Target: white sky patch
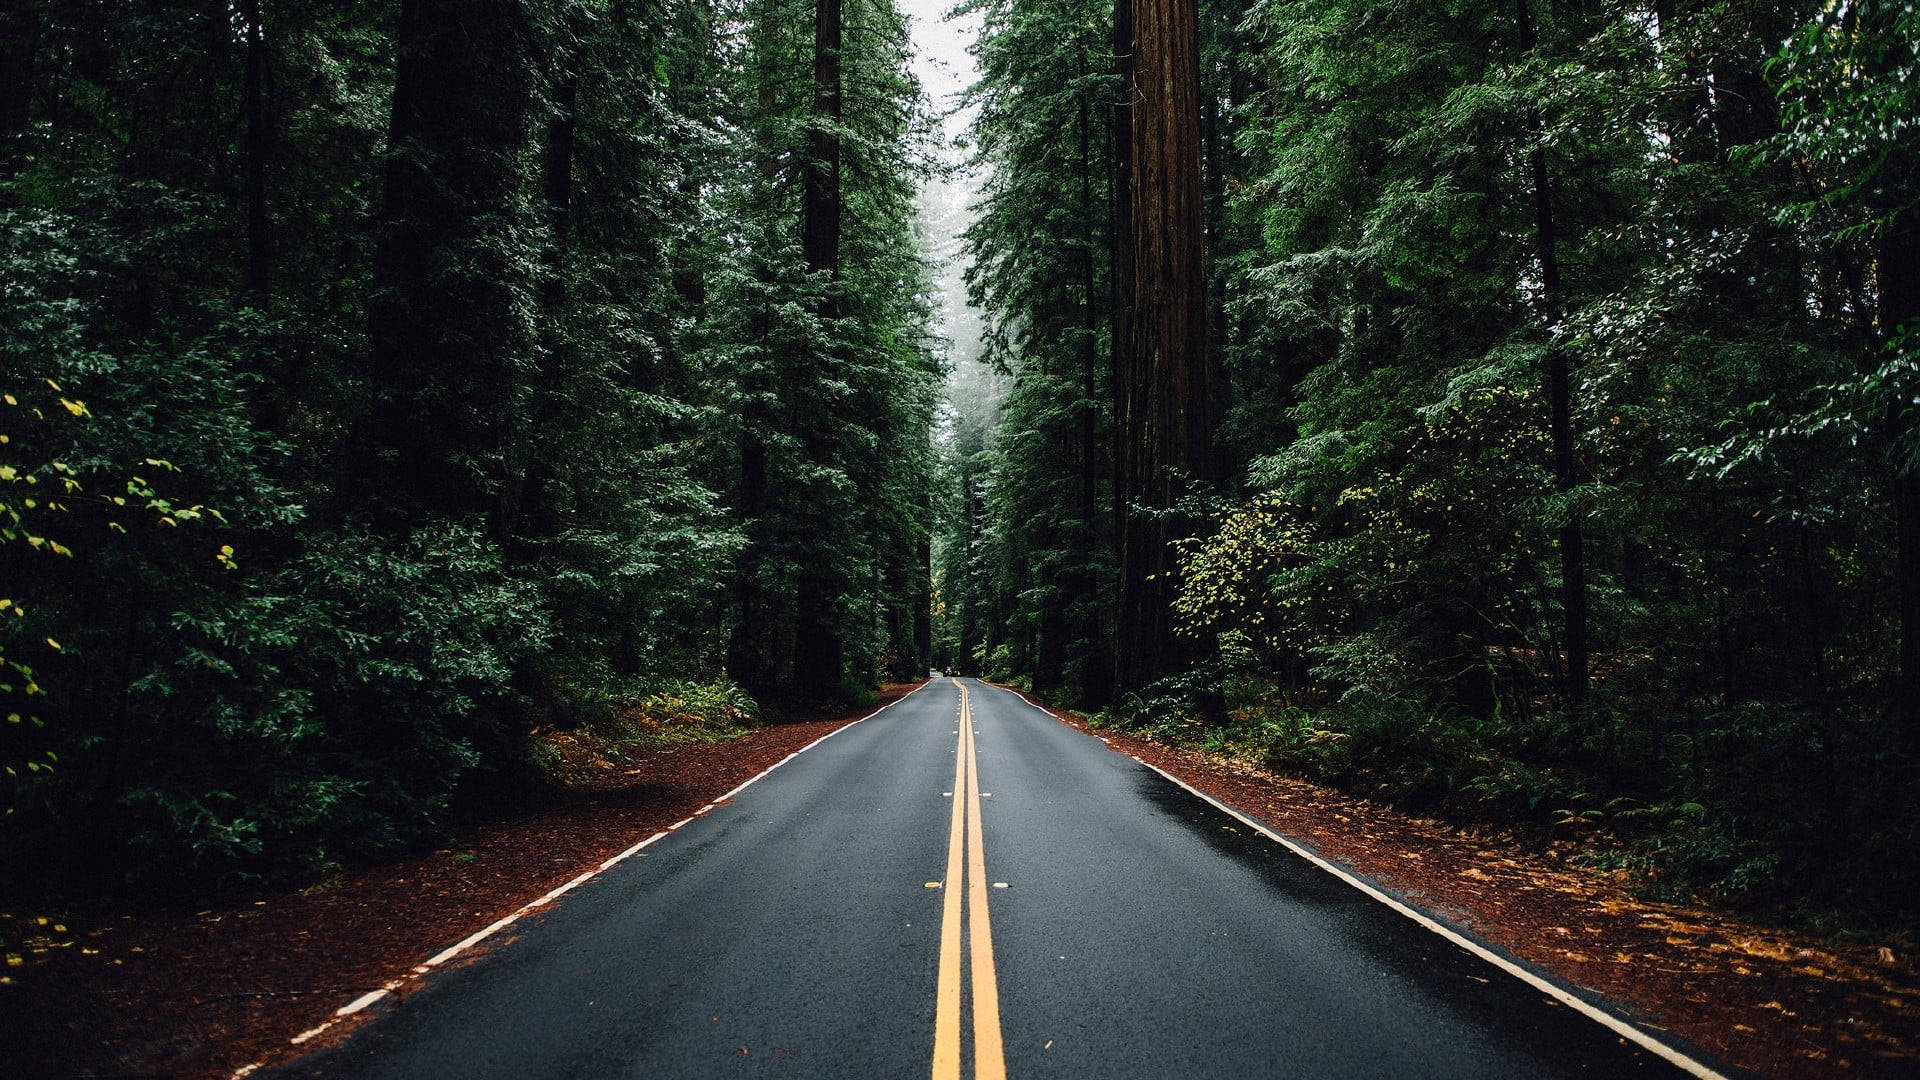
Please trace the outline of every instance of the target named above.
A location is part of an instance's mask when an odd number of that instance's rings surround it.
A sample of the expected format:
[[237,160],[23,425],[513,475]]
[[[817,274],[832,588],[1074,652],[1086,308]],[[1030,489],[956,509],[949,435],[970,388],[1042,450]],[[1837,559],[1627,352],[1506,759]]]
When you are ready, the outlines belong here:
[[[980,18],[977,14],[948,22],[945,17],[955,0],[897,0],[900,10],[910,18],[912,38],[915,50],[913,70],[939,110],[945,115],[957,107],[959,94],[978,77],[977,67],[968,50],[979,34]],[[950,145],[964,130],[971,116],[947,115],[944,132]]]
[[982,351],[980,312],[967,306],[963,276],[965,262],[960,236],[975,218],[970,205],[978,194],[978,177],[959,167],[968,153],[960,144],[977,109],[959,109],[960,94],[978,78],[978,68],[969,50],[979,35],[981,18],[976,14],[953,20],[945,18],[957,0],[897,0],[900,10],[908,16],[914,49],[913,70],[941,117],[942,159],[957,169],[949,176],[929,181],[920,194],[918,227],[929,255],[936,263],[933,282],[937,305],[936,331],[950,342],[949,403],[936,423],[937,437],[943,437],[956,407],[976,408],[998,402],[997,380],[977,361]]

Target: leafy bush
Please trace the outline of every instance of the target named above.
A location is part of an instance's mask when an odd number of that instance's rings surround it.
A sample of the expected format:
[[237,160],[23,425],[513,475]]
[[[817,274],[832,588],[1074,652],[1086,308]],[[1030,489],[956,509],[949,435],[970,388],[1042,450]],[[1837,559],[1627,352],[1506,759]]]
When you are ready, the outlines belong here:
[[547,776],[568,786],[588,783],[605,770],[630,762],[636,752],[659,746],[719,741],[745,734],[760,727],[759,706],[743,689],[728,681],[704,683],[670,679],[645,689],[633,685],[628,695],[606,694],[591,705],[590,720],[573,730],[545,726],[534,731],[529,741],[529,759]]
[[472,526],[444,525],[420,530],[400,542],[353,527],[321,536],[283,571],[258,579],[244,594],[216,607],[174,612],[168,620],[182,652],[134,681],[127,690],[141,718],[129,726],[121,755],[143,763],[119,796],[113,831],[131,838],[142,873],[172,876],[189,870],[206,878],[307,875],[341,863],[385,855],[446,835],[446,811],[457,789],[475,773],[518,758],[520,695],[513,687],[519,663],[546,648],[546,625],[532,588],[505,573],[496,550]]

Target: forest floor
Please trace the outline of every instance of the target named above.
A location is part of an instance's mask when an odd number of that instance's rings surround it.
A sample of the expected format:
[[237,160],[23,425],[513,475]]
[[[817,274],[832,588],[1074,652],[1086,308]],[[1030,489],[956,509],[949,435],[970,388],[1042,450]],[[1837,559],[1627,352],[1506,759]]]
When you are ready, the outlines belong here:
[[[47,925],[62,945],[0,974],[0,1077],[139,1077],[226,1080],[244,1066],[292,1057],[294,1036],[328,1023],[349,999],[408,977],[424,959],[521,908],[636,843],[686,817],[788,755],[866,714],[872,708],[832,718],[775,724],[729,741],[668,746],[643,752],[628,766],[537,806],[470,827],[457,845],[407,860],[352,871],[302,891],[251,895],[202,910],[73,913]],[[878,706],[896,700],[919,684],[884,687]]]
[[1678,1035],[1728,1063],[1774,1080],[1846,1077],[1909,1078],[1920,1075],[1920,971],[1913,957],[1884,946],[1849,944],[1746,923],[1733,911],[1653,902],[1635,896],[1628,876],[1573,868],[1526,836],[1453,826],[1218,756],[1168,746],[1111,729],[1094,729],[1076,714],[1049,709],[1060,721],[1106,740],[1112,750],[1136,756],[1534,968],[1609,999],[1630,1017]]

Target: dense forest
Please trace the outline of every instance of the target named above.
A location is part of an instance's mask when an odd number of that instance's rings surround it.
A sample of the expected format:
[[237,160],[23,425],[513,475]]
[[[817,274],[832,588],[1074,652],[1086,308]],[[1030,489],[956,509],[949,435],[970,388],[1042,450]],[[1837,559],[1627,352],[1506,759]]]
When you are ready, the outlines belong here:
[[936,656],[1160,737],[1461,819],[1527,824],[1669,895],[1711,893],[1834,926],[1910,925],[1920,872],[1920,411],[1920,8],[1900,2],[1339,0],[971,0],[983,22],[971,146],[987,181],[968,240],[970,289],[988,324],[986,359],[1010,386],[995,408],[959,410],[942,443],[947,511],[936,547]]
[[980,76],[961,101],[975,192],[963,253],[985,378],[949,379],[922,193],[952,177],[894,0],[230,0],[0,0],[0,856],[9,892],[32,895],[300,880],[442,839],[467,806],[539,781],[559,733],[616,732],[653,708],[728,718],[847,706],[934,663],[1016,684],[1111,723],[1418,808],[1536,830],[1670,895],[1713,894],[1841,928],[1910,925],[1920,863],[1920,7],[1896,0],[1391,0],[966,0]]
[[374,0],[346,3],[6,0],[0,22],[0,593],[6,877],[26,896],[132,884],[145,889],[303,876],[443,838],[462,801],[527,783],[546,744],[532,734],[612,725],[652,702],[722,716],[860,701],[879,679],[926,671],[933,420],[940,378],[912,200],[930,159],[928,103],[909,71],[905,19],[885,0]]

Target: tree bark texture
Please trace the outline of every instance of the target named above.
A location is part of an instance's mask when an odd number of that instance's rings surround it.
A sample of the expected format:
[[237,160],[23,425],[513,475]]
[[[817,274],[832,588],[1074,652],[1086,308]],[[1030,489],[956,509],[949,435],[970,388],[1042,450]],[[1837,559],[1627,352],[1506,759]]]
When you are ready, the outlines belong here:
[[917,543],[916,566],[922,586],[912,594],[915,598],[913,636],[916,661],[915,676],[924,675],[931,662],[933,650],[932,637],[931,585],[932,581],[932,549],[929,535],[922,534]]
[[[810,133],[808,159],[803,170],[802,215],[802,256],[808,271],[838,277],[842,214],[840,150],[836,128],[842,116],[842,0],[816,0],[815,15],[813,124]],[[840,685],[845,654],[836,610],[841,589],[821,560],[811,560],[802,568],[797,586],[796,691],[804,700],[830,697]],[[829,320],[837,317],[837,306],[830,295],[821,302],[819,316]],[[810,451],[824,440],[803,436],[802,443]]]
[[[1920,468],[1915,464],[1913,443],[1920,420],[1912,403],[1894,404],[1893,435],[1896,454],[1892,492],[1897,532],[1896,590],[1899,618],[1898,664],[1893,702],[1910,742],[1920,746]],[[1905,329],[1910,341],[1920,334],[1920,217],[1908,210],[1880,238],[1876,270],[1881,330],[1891,338]]]
[[1090,103],[1083,98],[1078,119],[1082,230],[1080,257],[1082,338],[1080,353],[1081,400],[1079,411],[1079,523],[1077,555],[1081,601],[1075,627],[1087,650],[1080,678],[1080,705],[1094,709],[1109,703],[1112,663],[1103,646],[1099,574],[1095,568],[1102,541],[1098,491],[1100,473],[1113,469],[1110,461],[1102,460],[1098,438],[1098,341],[1103,313],[1096,297],[1097,280],[1096,255],[1099,208],[1095,200],[1095,160]]
[[1095,299],[1096,281],[1095,251],[1096,237],[1096,211],[1093,192],[1093,161],[1089,105],[1083,98],[1078,119],[1082,228],[1081,247],[1077,261],[1081,282],[1081,308],[1083,335],[1079,350],[1081,365],[1081,401],[1078,411],[1079,447],[1079,505],[1081,529],[1087,540],[1086,554],[1090,559],[1098,531],[1096,498],[1099,473],[1101,468],[1096,440],[1096,413],[1098,342],[1101,316]]
[[841,70],[842,0],[816,0],[813,123],[809,136],[808,158],[803,171],[802,252],[808,271],[838,273],[841,226],[840,149],[835,128],[842,117]]
[[1112,207],[1112,232],[1110,238],[1109,384],[1113,424],[1111,454],[1113,501],[1112,541],[1118,546],[1123,536],[1126,516],[1125,437],[1119,421],[1124,409],[1122,357],[1126,357],[1133,289],[1131,203],[1132,169],[1132,111],[1134,67],[1134,41],[1132,0],[1114,0],[1113,54],[1117,79],[1110,131],[1113,154],[1109,190]]
[[372,347],[368,381],[376,400],[362,426],[356,481],[343,489],[408,518],[419,512],[456,519],[486,513],[497,530],[507,428],[525,384],[522,368],[532,354],[526,273],[493,239],[512,228],[526,180],[523,152],[533,134],[535,54],[533,20],[526,0],[402,0],[398,25],[396,81],[368,314]]
[[1204,194],[1201,159],[1196,0],[1137,0],[1133,8],[1135,93],[1132,104],[1130,198],[1132,305],[1122,384],[1123,476],[1130,501],[1155,513],[1129,511],[1123,523],[1121,600],[1117,646],[1117,685],[1132,690],[1179,669],[1187,657],[1174,630],[1169,606],[1178,586],[1172,542],[1185,528],[1169,515],[1184,478],[1206,479],[1212,459],[1211,364],[1207,348]]

